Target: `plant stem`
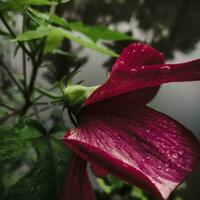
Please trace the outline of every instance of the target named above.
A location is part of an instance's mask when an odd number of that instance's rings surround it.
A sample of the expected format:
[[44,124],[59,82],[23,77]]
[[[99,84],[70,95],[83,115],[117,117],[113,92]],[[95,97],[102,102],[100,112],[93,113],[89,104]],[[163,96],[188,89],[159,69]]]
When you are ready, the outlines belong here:
[[0,106],[12,111],[17,111],[15,109],[3,103],[0,103]]
[[[47,91],[50,91],[56,88],[59,84],[59,82],[57,82],[53,84]],[[41,99],[44,95],[41,94],[39,95],[35,98],[34,97],[33,102],[36,102]]]
[[17,110],[15,110],[15,111],[9,114],[8,115],[1,118],[0,119],[0,124],[2,124],[6,122],[9,118],[13,117],[21,112],[21,109]]
[[49,92],[39,88],[35,87],[35,90],[44,95],[45,96],[46,96],[52,99],[59,99],[63,97],[61,96],[57,96],[53,94],[49,93]]
[[32,70],[31,79],[29,85],[27,89],[26,102],[22,111],[21,114],[23,116],[33,104],[34,103],[31,99],[32,93],[33,95],[34,89],[36,87],[34,87],[38,72],[40,66],[42,62],[42,60],[44,49],[46,39],[42,39],[41,43],[40,48],[41,49],[37,57],[37,61],[36,58],[32,59],[32,65],[33,69]]
[[[22,51],[22,57],[23,69],[24,83],[24,88],[26,94],[27,92],[27,70],[26,59],[26,55],[24,51]],[[26,16],[24,16],[23,21],[23,32],[25,32],[26,28],[26,18],[27,20]]]
[[[10,27],[6,20],[2,14],[0,14],[0,18],[3,23],[12,36],[12,37],[16,38],[16,35]],[[31,61],[33,58],[31,54],[27,49],[22,42],[18,41],[19,46],[23,49],[23,51],[30,57]]]
[[22,87],[21,86],[21,85],[10,70],[9,69],[1,59],[0,60],[0,64],[10,77],[12,80],[16,85],[22,94],[24,95],[24,92]]
[[[37,111],[40,113],[45,111],[53,107],[45,106],[47,107],[44,107]],[[35,112],[33,112],[29,114],[28,117],[31,117],[35,115]]]

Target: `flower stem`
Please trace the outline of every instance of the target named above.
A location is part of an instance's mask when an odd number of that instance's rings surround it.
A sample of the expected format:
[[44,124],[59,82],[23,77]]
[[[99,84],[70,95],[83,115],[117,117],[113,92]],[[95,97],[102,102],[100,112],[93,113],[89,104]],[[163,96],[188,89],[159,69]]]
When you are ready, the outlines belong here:
[[62,98],[62,96],[58,96],[48,92],[48,91],[35,87],[35,90],[40,93],[43,94],[43,95],[48,97],[52,99],[58,99]]
[[21,86],[21,85],[10,70],[2,60],[0,58],[0,64],[10,77],[12,80],[16,85],[22,94],[24,95],[24,92],[22,87]]
[[[12,37],[16,38],[16,35],[10,27],[6,20],[2,14],[0,14],[0,18],[3,23],[12,36]],[[31,54],[27,49],[22,42],[18,41],[19,46],[23,49],[23,51],[30,57],[31,61],[33,58]]]
[[[22,53],[22,57],[23,69],[24,83],[24,88],[26,94],[27,92],[27,71],[26,58],[26,54],[24,50]],[[27,19],[25,15],[23,18],[23,32],[25,32],[26,28],[26,21]]]
[[17,111],[15,109],[3,103],[0,103],[0,107],[3,107],[7,109],[13,111]]

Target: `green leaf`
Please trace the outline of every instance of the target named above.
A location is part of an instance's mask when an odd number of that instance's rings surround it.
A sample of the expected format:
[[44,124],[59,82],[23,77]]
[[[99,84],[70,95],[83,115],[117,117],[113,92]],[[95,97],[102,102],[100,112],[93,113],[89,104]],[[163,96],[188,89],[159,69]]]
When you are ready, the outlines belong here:
[[131,196],[134,198],[136,198],[140,200],[148,200],[144,193],[142,192],[144,191],[137,187],[134,187],[131,193]]
[[64,28],[69,29],[70,27],[69,23],[64,19],[54,14],[51,16],[51,22]]
[[17,36],[18,37],[13,40],[14,41],[27,41],[35,39],[41,38],[45,36],[49,33],[50,29],[48,27],[42,26],[40,28],[39,26],[36,30],[30,31],[28,31]]
[[43,6],[47,5],[48,6],[54,5],[57,3],[52,1],[46,0],[9,0],[11,1],[1,2],[0,3],[0,11],[4,12],[10,10],[16,11],[20,11],[24,9],[25,6],[33,5],[38,6]]
[[[40,27],[33,31],[28,31],[20,35],[12,41],[27,41],[44,37],[45,36],[49,35],[49,40],[53,41],[53,43],[52,45],[48,43],[46,48],[46,52],[51,52],[58,44],[63,37],[64,37],[70,40],[79,44],[84,47],[92,49],[103,54],[115,57],[119,56],[115,53],[115,52],[106,48],[102,46],[97,43],[93,42],[90,38],[86,37],[83,35],[77,35],[72,32],[69,31],[62,28],[50,26],[49,27],[41,26]],[[53,37],[53,36],[55,36],[54,40]]]
[[101,26],[85,26],[83,23],[79,22],[74,22],[69,24],[71,29],[82,33],[86,35],[91,38],[94,42],[98,41],[99,39],[108,40],[116,41],[119,40],[132,40],[133,38],[123,33],[118,32],[114,31],[111,30],[105,27]]
[[[32,121],[24,122],[17,126],[10,128],[0,128],[0,184],[1,188],[0,197],[1,200],[39,200],[53,200],[57,199],[60,191],[71,156],[71,152],[66,147],[60,140],[53,136],[57,134],[57,129],[54,129],[54,134],[51,136],[47,134],[44,128],[36,122]],[[66,132],[64,129],[59,129],[59,135]],[[18,153],[13,154],[14,150]],[[9,154],[8,156],[5,152]]]
[[60,45],[63,39],[63,36],[59,34],[53,33],[55,32],[50,31],[48,35],[47,36],[45,47],[45,48],[44,52],[46,53],[50,53]]
[[[32,139],[38,138],[41,136],[40,132],[36,131],[35,129],[31,129],[27,127],[23,127],[25,128],[20,129],[0,128],[0,161],[3,161],[14,158],[22,154],[27,151],[28,148],[30,148],[31,142]],[[19,139],[20,137],[20,141]]]
[[[58,25],[64,28],[69,29],[70,27],[68,22],[64,19],[55,14],[52,14],[51,16],[51,20],[50,20],[52,24]],[[39,21],[48,22],[49,24],[49,13],[41,12],[37,10],[32,8],[28,8],[27,11],[28,11],[33,15],[39,19],[41,20]]]
[[84,47],[92,49],[103,54],[115,57],[119,56],[115,53],[115,52],[104,47],[94,42],[90,39],[81,35],[77,35],[72,32],[69,31],[62,28],[52,27],[52,31],[56,34],[59,34],[66,38],[67,38],[72,41],[77,43]]

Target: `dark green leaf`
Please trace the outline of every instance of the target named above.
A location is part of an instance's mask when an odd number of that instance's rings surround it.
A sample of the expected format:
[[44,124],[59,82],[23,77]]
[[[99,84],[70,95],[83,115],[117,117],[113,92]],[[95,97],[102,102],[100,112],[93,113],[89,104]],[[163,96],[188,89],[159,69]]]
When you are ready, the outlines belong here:
[[[0,128],[0,153],[0,185],[3,190],[0,194],[0,199],[5,200],[43,200],[53,200],[58,199],[59,192],[64,178],[71,154],[63,143],[54,136],[57,135],[57,129],[54,129],[54,133],[52,136],[48,135],[42,126],[36,122],[32,121],[20,122],[18,126],[11,128]],[[63,134],[66,132],[62,129]]]
[[113,31],[105,27],[101,26],[86,26],[80,22],[73,22],[75,23],[70,23],[70,28],[73,30],[83,33],[89,37],[95,42],[99,40],[100,39],[116,41],[119,40],[132,40],[133,38],[125,34],[119,32]]
[[55,34],[59,34],[66,38],[67,38],[72,41],[77,43],[84,47],[92,49],[103,54],[116,57],[117,56],[118,56],[115,52],[104,47],[94,42],[90,39],[81,35],[77,35],[72,32],[69,31],[62,28],[52,27],[52,29],[51,29]]
[[13,40],[14,41],[27,41],[35,39],[41,38],[45,36],[49,33],[50,29],[48,27],[42,26],[40,28],[39,26],[36,30],[30,31],[28,31],[24,33],[17,36],[18,37]]
[[7,10],[19,11],[23,10],[25,6],[33,5],[38,6],[46,5],[50,6],[51,5],[55,5],[56,3],[57,2],[46,0],[11,0],[4,2],[0,2],[0,11],[9,11]]
[[46,53],[50,53],[60,45],[63,39],[63,36],[59,34],[57,34],[53,32],[50,31],[48,35],[47,36],[45,48],[44,52]]
[[9,159],[14,158],[21,155],[22,154],[27,151],[28,148],[30,148],[31,142],[31,140],[41,137],[41,133],[34,129],[31,129],[27,127],[25,127],[21,129],[13,128],[0,128],[0,161],[8,160]]

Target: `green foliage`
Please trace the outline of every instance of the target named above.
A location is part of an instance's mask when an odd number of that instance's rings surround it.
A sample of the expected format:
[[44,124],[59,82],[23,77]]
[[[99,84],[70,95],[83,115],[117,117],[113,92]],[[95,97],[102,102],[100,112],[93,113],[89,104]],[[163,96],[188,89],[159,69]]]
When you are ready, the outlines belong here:
[[45,36],[47,36],[50,31],[50,28],[44,26],[40,26],[42,27],[39,27],[35,30],[31,31],[27,31],[27,32],[21,34],[15,39],[12,41],[27,41],[36,39],[41,38]]
[[62,129],[54,129],[49,135],[41,125],[33,121],[28,121],[12,128],[0,128],[0,177],[0,184],[4,188],[2,193],[0,199],[10,200],[14,199],[25,200],[29,199],[32,200],[47,200],[45,199],[53,200],[57,199],[69,161],[71,154],[59,138],[66,132]]
[[101,26],[87,26],[80,22],[72,22],[74,23],[70,23],[70,26],[71,30],[74,30],[82,33],[86,35],[92,39],[95,42],[101,39],[106,40],[116,41],[119,40],[131,40],[133,39],[129,36],[125,34],[115,31],[113,31],[105,27]]
[[25,8],[24,7],[31,5],[38,5],[36,6],[46,5],[50,6],[51,5],[55,5],[56,3],[55,1],[43,0],[11,0],[4,2],[0,2],[0,10],[1,12],[10,11],[21,11]]
[[60,42],[64,37],[68,39],[81,45],[81,46],[89,48],[97,51],[106,55],[113,56],[117,56],[117,54],[111,50],[108,49],[94,42],[90,39],[81,34],[78,35],[72,32],[59,27],[55,27],[51,26],[47,27],[42,26],[33,31],[28,31],[22,34],[18,35],[18,37],[13,41],[27,41],[44,37],[45,36],[49,37],[48,36],[52,38],[51,35],[55,35],[56,37],[53,39],[53,46],[51,46],[52,44],[48,44],[48,40],[51,43],[52,41],[52,39],[47,40],[46,48],[46,52],[52,51],[55,47],[55,43],[57,47],[58,41]]
[[23,11],[25,7],[32,5],[37,6],[50,6],[57,5],[59,3],[65,3],[71,0],[59,0],[61,1],[53,0],[9,0],[3,1],[1,0],[0,3],[0,11],[4,12],[7,11]]

